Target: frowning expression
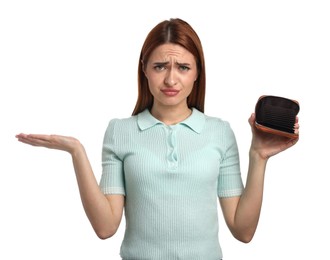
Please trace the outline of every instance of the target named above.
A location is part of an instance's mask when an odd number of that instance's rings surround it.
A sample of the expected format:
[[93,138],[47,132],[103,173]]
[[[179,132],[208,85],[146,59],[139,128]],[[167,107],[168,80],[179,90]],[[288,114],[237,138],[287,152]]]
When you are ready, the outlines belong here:
[[167,43],[159,46],[152,52],[148,61],[144,66],[144,70],[149,86],[150,91],[154,98],[153,106],[175,106],[180,107],[187,106],[187,99],[193,88],[198,75],[196,62],[194,56],[187,50],[181,46],[176,44]]

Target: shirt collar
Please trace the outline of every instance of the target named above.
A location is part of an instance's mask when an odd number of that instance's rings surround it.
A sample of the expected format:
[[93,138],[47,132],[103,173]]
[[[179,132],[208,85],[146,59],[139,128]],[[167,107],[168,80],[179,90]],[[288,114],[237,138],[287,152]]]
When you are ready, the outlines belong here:
[[[192,113],[188,118],[178,124],[189,126],[188,127],[197,133],[201,133],[205,123],[205,117],[204,113],[203,113],[198,110],[194,108],[192,108]],[[153,116],[152,115],[148,109],[145,109],[145,110],[137,115],[137,119],[138,125],[140,129],[142,131],[150,128],[158,124],[165,124]]]

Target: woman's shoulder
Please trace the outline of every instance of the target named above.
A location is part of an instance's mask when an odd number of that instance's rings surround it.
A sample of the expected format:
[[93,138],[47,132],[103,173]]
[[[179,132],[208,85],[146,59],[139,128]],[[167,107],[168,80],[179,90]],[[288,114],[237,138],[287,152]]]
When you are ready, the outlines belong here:
[[136,124],[137,118],[137,116],[133,115],[135,116],[121,117],[115,117],[110,119],[108,125],[109,123],[109,127],[128,127],[133,124]]
[[110,119],[107,126],[106,131],[107,133],[112,135],[116,133],[119,134],[124,134],[124,133],[132,130],[137,124],[137,116],[131,116],[127,117],[115,117]]
[[205,132],[211,135],[216,137],[217,140],[222,140],[226,142],[224,143],[229,143],[233,140],[235,140],[235,135],[233,130],[229,122],[229,121],[226,120],[220,117],[208,115],[205,115],[206,120],[205,121]]
[[228,120],[222,118],[222,117],[211,115],[204,114],[205,116],[205,118],[206,124],[210,125],[225,127],[230,127],[230,124]]

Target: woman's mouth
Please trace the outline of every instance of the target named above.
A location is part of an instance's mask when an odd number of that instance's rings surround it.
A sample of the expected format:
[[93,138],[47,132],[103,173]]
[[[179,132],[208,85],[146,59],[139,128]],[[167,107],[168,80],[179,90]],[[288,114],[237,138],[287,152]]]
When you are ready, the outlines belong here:
[[179,92],[179,90],[171,89],[164,89],[160,91],[167,96],[171,96],[170,97],[177,95]]

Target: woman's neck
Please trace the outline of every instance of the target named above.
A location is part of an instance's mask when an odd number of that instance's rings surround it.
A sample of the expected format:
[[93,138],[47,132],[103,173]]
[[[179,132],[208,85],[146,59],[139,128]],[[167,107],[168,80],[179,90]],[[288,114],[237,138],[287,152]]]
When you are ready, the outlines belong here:
[[159,107],[153,106],[151,110],[151,114],[156,118],[164,123],[164,124],[169,125],[173,125],[183,121],[184,120],[190,116],[192,112],[192,110],[188,108],[188,106],[183,107],[179,108],[169,107]]

